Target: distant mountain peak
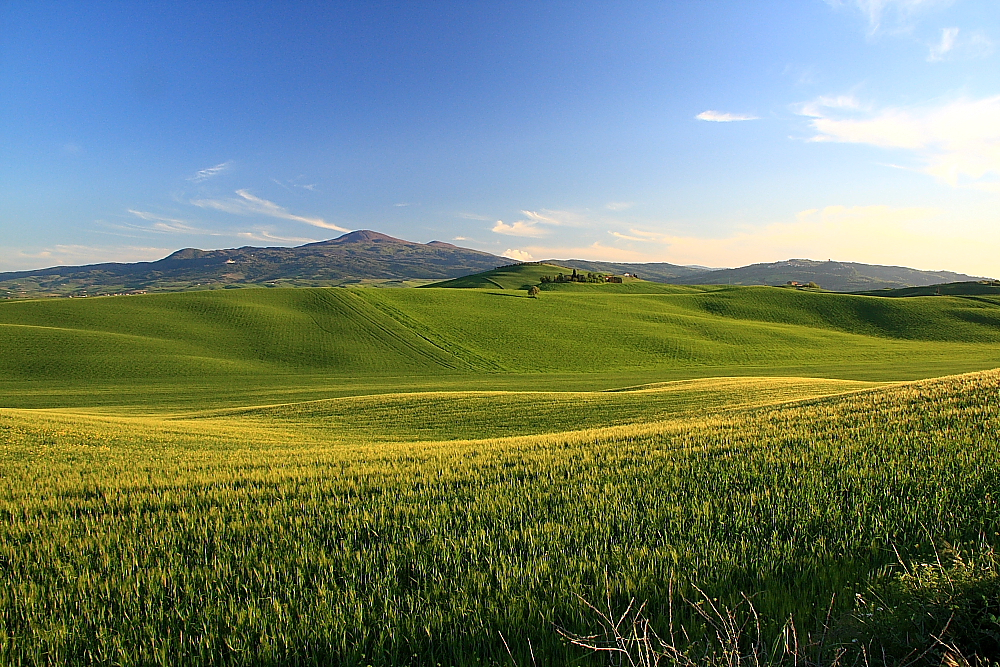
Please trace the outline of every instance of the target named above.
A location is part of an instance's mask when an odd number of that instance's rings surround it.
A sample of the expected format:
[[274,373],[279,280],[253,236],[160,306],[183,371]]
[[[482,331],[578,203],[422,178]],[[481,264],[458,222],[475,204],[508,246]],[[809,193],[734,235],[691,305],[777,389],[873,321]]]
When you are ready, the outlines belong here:
[[175,252],[163,259],[168,260],[198,259],[209,254],[209,252],[194,248],[185,248]]
[[362,243],[391,243],[412,245],[412,242],[389,236],[385,234],[370,230],[357,230],[345,234],[341,236],[322,243],[335,244]]

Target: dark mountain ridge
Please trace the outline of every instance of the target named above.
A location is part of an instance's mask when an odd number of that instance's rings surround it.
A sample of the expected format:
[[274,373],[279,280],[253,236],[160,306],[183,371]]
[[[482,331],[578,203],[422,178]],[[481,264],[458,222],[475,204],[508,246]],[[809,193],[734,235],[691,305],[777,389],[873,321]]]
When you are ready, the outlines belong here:
[[169,290],[273,283],[322,285],[341,284],[366,280],[439,280],[457,277],[510,264],[510,259],[437,241],[424,244],[407,241],[369,230],[358,230],[334,239],[292,247],[245,247],[217,250],[181,249],[158,261],[129,263],[105,263],[80,266],[60,266],[28,271],[0,273],[0,295],[19,296],[50,294],[77,295],[126,291]]
[[872,265],[852,262],[822,261],[803,259],[791,259],[779,262],[754,264],[738,268],[699,271],[666,281],[679,284],[783,285],[791,281],[802,283],[814,282],[824,289],[843,292],[932,285],[936,284],[980,280],[985,278],[947,271],[925,271],[899,266]]

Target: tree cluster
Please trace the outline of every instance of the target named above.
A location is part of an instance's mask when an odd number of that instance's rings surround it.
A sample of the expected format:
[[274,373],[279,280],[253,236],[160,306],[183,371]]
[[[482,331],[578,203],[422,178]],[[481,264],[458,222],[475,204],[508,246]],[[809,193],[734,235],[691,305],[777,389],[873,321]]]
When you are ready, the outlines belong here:
[[606,282],[606,275],[601,273],[595,273],[589,272],[585,273],[578,273],[576,269],[573,269],[573,273],[569,275],[559,273],[555,276],[542,275],[540,279],[542,283],[566,283],[570,282],[589,283],[601,283]]

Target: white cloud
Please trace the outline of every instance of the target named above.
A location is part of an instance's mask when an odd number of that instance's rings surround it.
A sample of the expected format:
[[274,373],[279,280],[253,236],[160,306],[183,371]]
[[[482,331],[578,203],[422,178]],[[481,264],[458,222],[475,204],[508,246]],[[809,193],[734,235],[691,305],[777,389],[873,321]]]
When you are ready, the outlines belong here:
[[707,110],[695,116],[696,119],[714,122],[730,122],[755,120],[760,119],[756,116],[743,114],[737,114],[721,112],[713,110]]
[[541,229],[531,222],[522,220],[508,225],[499,219],[491,229],[495,233],[514,236],[536,237],[540,237],[548,234],[547,230]]
[[220,200],[214,199],[191,200],[191,204],[203,208],[212,209],[239,215],[261,215],[281,219],[300,222],[317,227],[344,232],[348,232],[349,230],[318,218],[295,215],[276,203],[255,196],[244,189],[235,191],[239,198],[233,198]]
[[543,213],[527,210],[520,211],[526,218],[509,224],[497,219],[495,225],[490,229],[495,233],[514,236],[541,237],[549,234],[549,230],[545,229],[539,225],[561,226],[568,223],[564,221],[567,213],[547,210]]
[[943,60],[944,56],[954,48],[960,29],[956,27],[943,29],[940,42],[931,46],[927,60],[933,62]]
[[884,148],[910,151],[922,163],[922,171],[954,187],[969,187],[1000,192],[1000,95],[979,100],[960,99],[931,106],[912,108],[886,108],[878,110],[863,109],[855,101],[853,105],[829,103],[827,97],[801,106],[800,113],[811,118],[811,125],[816,132],[811,141],[866,144]]
[[615,211],[626,210],[634,206],[634,202],[610,202],[605,205],[605,208],[608,210]]
[[452,238],[452,240],[459,241],[464,241],[468,240],[468,238],[463,236],[457,236]]
[[187,179],[188,180],[195,183],[200,183],[228,170],[231,167],[232,161],[228,161],[208,168],[202,169],[198,171],[192,176]]
[[505,257],[521,261],[530,261],[534,258],[531,254],[525,251],[517,249],[513,249],[507,248],[501,255]]

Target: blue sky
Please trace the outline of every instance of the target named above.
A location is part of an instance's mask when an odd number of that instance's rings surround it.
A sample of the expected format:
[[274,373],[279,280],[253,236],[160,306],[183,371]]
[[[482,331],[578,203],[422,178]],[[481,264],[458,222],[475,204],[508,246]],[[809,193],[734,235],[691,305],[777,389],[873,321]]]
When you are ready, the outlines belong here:
[[1000,5],[994,0],[827,0],[666,2],[138,3],[13,2],[0,3],[0,271],[92,262],[154,260],[182,247],[216,248],[249,245],[295,245],[365,228],[420,242],[438,239],[520,259],[575,258],[728,266],[801,257],[902,265],[1000,277]]

